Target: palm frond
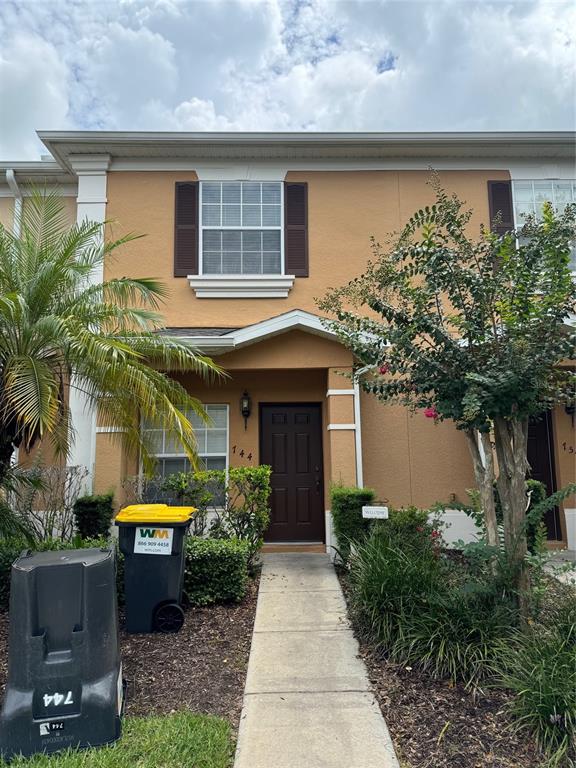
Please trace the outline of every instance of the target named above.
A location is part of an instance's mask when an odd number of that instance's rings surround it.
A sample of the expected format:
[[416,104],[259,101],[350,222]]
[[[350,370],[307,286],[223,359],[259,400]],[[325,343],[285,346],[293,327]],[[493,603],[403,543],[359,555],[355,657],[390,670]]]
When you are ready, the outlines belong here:
[[[73,389],[83,393],[89,406],[98,407],[101,421],[117,428],[128,449],[140,452],[145,467],[152,467],[152,458],[141,428],[141,419],[160,423],[183,447],[194,466],[196,461],[196,444],[193,428],[186,414],[193,413],[204,421],[208,418],[201,404],[172,375],[190,373],[206,381],[225,375],[220,367],[187,343],[161,334],[164,322],[159,310],[168,293],[164,285],[152,277],[119,278],[95,283],[93,277],[121,246],[140,237],[132,234],[106,241],[106,224],[85,221],[68,225],[65,203],[55,191],[35,189],[24,203],[19,237],[0,225],[0,439],[7,445],[23,444],[29,449],[38,438],[49,437],[58,453],[67,454],[74,439],[83,439],[74,433],[69,416],[69,394]],[[7,469],[0,465],[0,482]]]

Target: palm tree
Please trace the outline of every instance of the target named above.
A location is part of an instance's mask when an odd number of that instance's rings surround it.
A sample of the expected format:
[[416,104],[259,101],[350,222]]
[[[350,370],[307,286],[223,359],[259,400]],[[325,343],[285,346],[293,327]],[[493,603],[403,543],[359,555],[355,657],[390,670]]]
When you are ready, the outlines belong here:
[[187,344],[160,334],[164,322],[158,308],[168,293],[165,287],[152,278],[118,278],[96,283],[90,278],[121,245],[136,238],[130,235],[109,243],[104,238],[104,225],[87,221],[69,227],[62,199],[57,193],[34,190],[23,206],[18,236],[0,225],[0,487],[7,474],[14,451],[19,446],[29,451],[38,440],[51,440],[58,454],[67,455],[74,438],[69,412],[70,390],[79,390],[89,405],[97,407],[101,424],[117,427],[128,450],[139,451],[147,470],[154,464],[140,428],[140,418],[160,424],[180,442],[194,465],[196,458],[194,432],[183,411],[192,411],[207,420],[203,407],[171,375],[190,371],[206,379],[223,374],[219,366]]

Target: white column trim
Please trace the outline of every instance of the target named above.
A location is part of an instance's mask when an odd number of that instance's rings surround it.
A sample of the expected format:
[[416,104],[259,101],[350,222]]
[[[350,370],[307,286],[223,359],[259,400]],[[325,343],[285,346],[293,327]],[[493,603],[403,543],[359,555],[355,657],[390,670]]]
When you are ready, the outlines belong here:
[[328,389],[325,397],[335,396],[339,396],[348,395],[353,396],[355,393],[354,389]]
[[[70,159],[72,167],[78,177],[78,186],[76,220],[79,225],[86,220],[99,223],[104,223],[106,216],[107,173],[111,158],[107,155],[72,155]],[[87,476],[84,491],[90,493],[93,489],[96,455],[96,410],[83,393],[72,387],[70,391],[69,406],[71,422],[75,433],[75,437],[68,460],[68,465],[87,467]],[[93,271],[88,280],[89,284],[98,284],[104,281],[104,265]]]
[[362,445],[361,422],[360,395],[359,383],[355,379],[354,386],[354,415],[356,428],[355,433],[356,465],[356,483],[359,488],[362,488],[364,484],[363,473],[363,462]]
[[15,237],[19,237],[21,228],[22,204],[22,192],[19,186],[13,169],[6,169],[6,180],[10,193],[14,200],[13,219],[13,225],[12,229]]
[[338,430],[356,430],[356,425],[352,423],[345,423],[341,424],[329,424],[327,428],[329,431]]

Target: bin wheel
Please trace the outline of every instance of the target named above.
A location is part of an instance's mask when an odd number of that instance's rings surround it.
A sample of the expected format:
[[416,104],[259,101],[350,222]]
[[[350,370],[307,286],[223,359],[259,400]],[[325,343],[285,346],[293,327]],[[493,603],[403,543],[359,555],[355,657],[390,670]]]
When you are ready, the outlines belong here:
[[178,632],[182,627],[184,623],[184,612],[178,603],[169,603],[159,606],[156,610],[154,616],[154,629],[159,632],[164,633],[171,633]]

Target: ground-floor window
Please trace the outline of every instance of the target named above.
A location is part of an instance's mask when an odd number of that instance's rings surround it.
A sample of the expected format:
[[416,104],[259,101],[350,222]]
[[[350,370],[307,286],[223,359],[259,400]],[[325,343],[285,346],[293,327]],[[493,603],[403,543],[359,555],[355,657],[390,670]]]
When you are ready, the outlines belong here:
[[[187,417],[193,426],[197,441],[200,462],[203,467],[210,470],[218,470],[227,469],[228,455],[228,405],[220,404],[207,404],[205,408],[210,418],[212,423],[207,425],[195,414],[191,412],[186,413]],[[151,452],[157,459],[157,474],[163,478],[175,473],[182,472],[190,470],[190,463],[178,441],[167,434],[165,430],[145,423],[143,427],[147,437]]]

